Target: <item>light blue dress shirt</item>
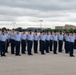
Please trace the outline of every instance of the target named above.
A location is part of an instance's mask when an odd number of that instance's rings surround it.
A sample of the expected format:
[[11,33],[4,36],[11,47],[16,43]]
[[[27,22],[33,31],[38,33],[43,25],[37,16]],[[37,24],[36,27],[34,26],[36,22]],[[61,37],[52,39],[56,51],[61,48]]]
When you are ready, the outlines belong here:
[[9,37],[8,33],[3,34],[6,36],[6,39],[9,39]]
[[2,31],[0,31],[0,36],[2,33]]
[[40,34],[40,41],[42,38],[42,34]]
[[58,35],[53,35],[53,41],[57,41],[58,39]]
[[46,40],[50,41],[50,34],[47,34],[46,36]]
[[21,38],[22,40],[26,40],[27,38],[26,34],[21,34]]
[[59,33],[58,38],[59,40],[63,40],[63,35],[62,34],[60,35]]
[[6,39],[6,35],[1,35],[1,41],[5,42],[7,38]]
[[1,34],[0,36],[0,42],[1,40]]
[[53,35],[50,34],[50,40],[53,40]]
[[66,35],[65,40],[69,42],[70,40],[69,36]]
[[70,36],[69,40],[70,38],[70,42],[73,42],[74,44],[75,38],[74,36]]
[[33,34],[28,34],[27,39],[31,41],[33,41],[34,37],[33,38]]
[[15,41],[20,41],[21,39],[21,34],[15,34]]
[[39,40],[39,36],[36,34],[34,34],[34,40],[38,41]]
[[46,34],[42,35],[41,36],[41,40],[44,41],[46,40]]
[[10,33],[10,39],[15,40],[15,33],[11,32]]

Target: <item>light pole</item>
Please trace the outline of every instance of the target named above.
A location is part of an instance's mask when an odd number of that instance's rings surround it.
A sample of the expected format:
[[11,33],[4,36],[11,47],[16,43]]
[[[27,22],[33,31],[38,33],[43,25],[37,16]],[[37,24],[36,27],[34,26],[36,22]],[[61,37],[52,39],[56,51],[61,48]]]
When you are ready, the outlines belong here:
[[13,26],[17,23],[16,22],[12,22],[13,28],[14,30],[15,26]]
[[39,20],[40,24],[40,28],[42,28],[42,24],[43,20]]

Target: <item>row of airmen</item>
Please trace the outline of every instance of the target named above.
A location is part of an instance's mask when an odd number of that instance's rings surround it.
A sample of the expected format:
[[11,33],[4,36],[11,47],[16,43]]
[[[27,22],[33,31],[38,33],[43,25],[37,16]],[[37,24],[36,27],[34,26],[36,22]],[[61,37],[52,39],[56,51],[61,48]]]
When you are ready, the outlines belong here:
[[39,44],[39,50],[43,56],[44,54],[45,56],[45,50],[46,52],[46,53],[50,53],[50,51],[53,51],[54,54],[57,54],[57,46],[58,48],[58,52],[62,52],[63,50],[62,51],[63,47],[63,40],[65,43],[64,45],[65,53],[69,53],[70,57],[74,57],[73,53],[74,55],[74,46],[75,38],[76,38],[74,33],[60,33],[62,32],[58,33],[55,32],[53,33],[43,31],[39,33],[41,34],[36,33],[38,32],[36,30],[33,34],[30,30],[27,35],[25,32],[21,32],[23,33],[21,34],[18,32],[14,33],[16,32],[13,30],[9,33],[8,32],[6,29],[3,33],[0,29],[0,52],[1,56],[6,56],[5,53],[8,52],[9,42],[10,40],[11,46],[11,54],[15,54],[16,56],[20,56],[20,43],[21,45],[21,50],[22,54],[26,54],[26,47],[27,45],[27,49],[28,55],[33,55],[32,52],[32,47],[34,42],[34,48],[33,46],[34,53],[38,53],[38,42]]

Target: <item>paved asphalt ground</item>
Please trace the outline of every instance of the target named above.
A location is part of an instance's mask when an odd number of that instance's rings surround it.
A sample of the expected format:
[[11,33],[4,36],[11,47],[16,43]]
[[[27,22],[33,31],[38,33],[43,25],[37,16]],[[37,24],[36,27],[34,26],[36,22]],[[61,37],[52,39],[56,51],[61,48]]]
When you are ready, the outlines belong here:
[[[32,56],[28,56],[27,54],[19,56],[11,55],[10,50],[9,48],[9,53],[5,55],[7,55],[7,57],[0,57],[0,75],[76,75],[76,57],[69,57],[69,55],[64,53],[63,51],[63,53],[59,53],[56,55],[55,56],[52,52],[50,53],[45,55],[41,55],[39,52],[39,54],[35,54]],[[74,51],[74,55],[76,56],[76,51]]]

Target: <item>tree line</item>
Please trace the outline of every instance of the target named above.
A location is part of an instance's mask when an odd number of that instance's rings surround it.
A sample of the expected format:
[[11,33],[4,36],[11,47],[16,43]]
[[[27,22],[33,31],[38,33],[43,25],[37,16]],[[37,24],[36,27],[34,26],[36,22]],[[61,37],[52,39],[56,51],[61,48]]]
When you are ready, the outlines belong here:
[[[30,31],[28,30],[34,31],[35,31],[35,30],[39,32],[43,30],[45,31],[52,32],[72,32],[76,33],[76,29],[71,29],[73,28],[69,29],[57,29],[45,28],[30,28],[24,29],[20,27],[16,28],[13,30],[21,32],[26,31]],[[5,27],[1,28],[0,28],[2,31],[6,30],[10,31],[12,29],[8,29]]]

